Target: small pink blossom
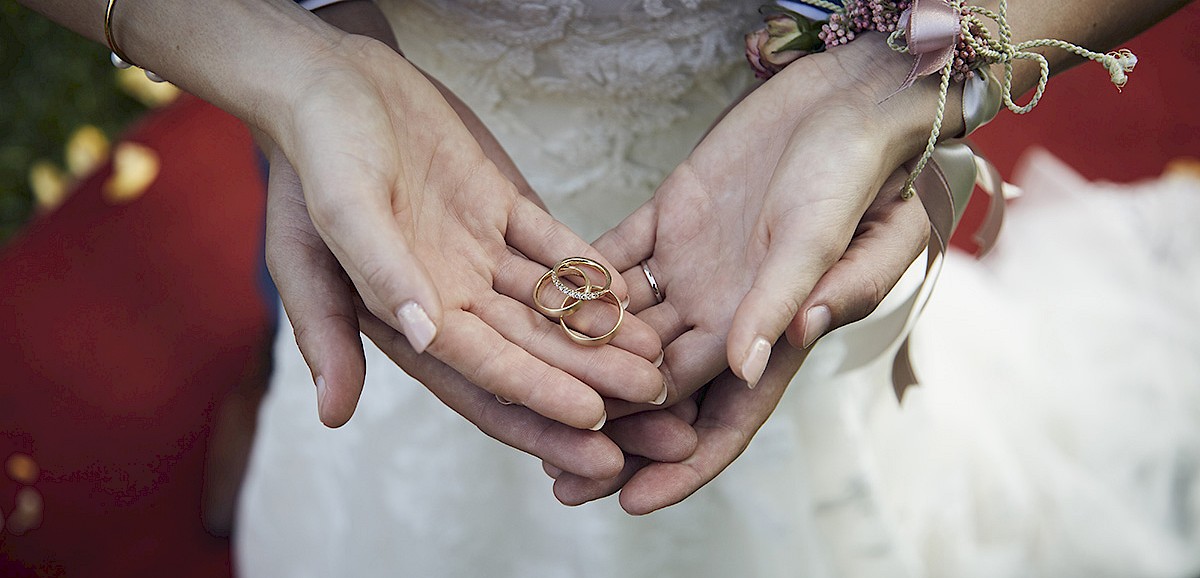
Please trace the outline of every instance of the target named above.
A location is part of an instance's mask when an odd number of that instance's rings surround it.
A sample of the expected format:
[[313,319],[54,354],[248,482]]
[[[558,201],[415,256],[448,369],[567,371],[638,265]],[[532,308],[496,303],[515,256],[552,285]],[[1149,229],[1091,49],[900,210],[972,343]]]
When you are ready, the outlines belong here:
[[792,44],[799,38],[808,34],[807,27],[801,27],[796,18],[786,14],[774,14],[765,19],[766,26],[746,35],[746,56],[757,77],[766,80],[797,59],[810,53],[812,51],[787,47]]

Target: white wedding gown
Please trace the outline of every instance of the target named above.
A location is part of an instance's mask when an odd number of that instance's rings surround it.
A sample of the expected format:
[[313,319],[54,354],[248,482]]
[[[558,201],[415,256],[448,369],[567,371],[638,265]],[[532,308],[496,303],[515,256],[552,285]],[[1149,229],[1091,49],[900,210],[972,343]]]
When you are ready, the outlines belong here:
[[[921,383],[898,407],[888,381],[892,348],[864,366],[847,371],[845,362],[873,339],[872,318],[834,333],[820,343],[746,453],[721,476],[683,503],[640,519],[627,516],[611,498],[573,509],[557,504],[537,460],[486,438],[368,344],[368,378],[359,409],[347,427],[329,431],[316,420],[313,384],[288,330],[280,330],[275,349],[276,367],[242,497],[236,546],[239,573],[244,576],[661,577],[1192,577],[1200,575],[1200,232],[1200,187],[1195,180],[1162,181],[1131,192],[1089,185],[1045,158],[1032,170],[995,251],[982,263],[953,253],[912,343]],[[643,0],[457,1],[387,6],[407,55],[461,95],[497,134],[557,217],[592,239],[645,201],[668,170],[681,160],[714,117],[749,82],[740,35],[755,23],[758,1]]]

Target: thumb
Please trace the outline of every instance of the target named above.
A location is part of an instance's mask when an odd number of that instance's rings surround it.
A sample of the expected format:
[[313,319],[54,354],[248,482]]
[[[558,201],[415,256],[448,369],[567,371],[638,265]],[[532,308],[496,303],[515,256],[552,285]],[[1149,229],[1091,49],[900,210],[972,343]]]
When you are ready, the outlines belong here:
[[268,187],[266,234],[266,253],[268,265],[295,333],[297,344],[312,374],[317,392],[320,421],[331,427],[343,425],[353,414],[362,388],[365,375],[365,362],[351,290],[337,262],[318,236],[305,209],[299,180],[287,159],[277,150],[271,154],[271,172]]
[[815,214],[811,211],[788,211],[771,226],[768,235],[770,244],[752,286],[735,311],[727,343],[727,355],[732,371],[752,388],[757,384],[767,366],[774,344],[798,312],[801,304],[821,277],[844,253],[861,213],[841,206],[824,214]]
[[886,194],[880,194],[865,215],[854,238],[841,259],[830,268],[816,285],[787,329],[788,340],[795,348],[808,349],[818,338],[837,328],[865,318],[875,310],[927,245],[930,233],[929,219],[918,196],[905,200],[898,195],[906,173],[899,171],[890,181],[896,186],[890,189],[885,185]]
[[412,251],[396,219],[397,212],[391,205],[390,195],[380,193],[382,185],[363,177],[371,172],[336,170],[325,163],[321,169],[305,180],[305,194],[309,215],[318,233],[352,281],[368,310],[377,317],[404,335],[418,353],[425,351],[437,336],[443,313],[438,293],[424,264]]

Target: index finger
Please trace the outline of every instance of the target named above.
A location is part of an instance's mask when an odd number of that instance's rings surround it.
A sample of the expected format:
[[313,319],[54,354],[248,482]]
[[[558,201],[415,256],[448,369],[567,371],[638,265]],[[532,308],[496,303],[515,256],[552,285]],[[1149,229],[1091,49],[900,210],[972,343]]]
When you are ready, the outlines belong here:
[[510,213],[505,236],[508,245],[519,251],[528,258],[549,268],[568,257],[582,256],[600,262],[611,272],[613,277],[611,290],[623,304],[628,303],[629,296],[628,287],[619,274],[622,269],[615,267],[609,259],[577,235],[566,226],[527,199],[518,197]]

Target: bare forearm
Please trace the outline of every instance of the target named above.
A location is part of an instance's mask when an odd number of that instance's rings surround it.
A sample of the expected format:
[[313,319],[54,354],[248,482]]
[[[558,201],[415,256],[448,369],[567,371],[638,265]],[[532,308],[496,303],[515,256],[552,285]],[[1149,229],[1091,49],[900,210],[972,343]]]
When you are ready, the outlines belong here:
[[[1015,42],[1044,38],[1060,39],[1100,53],[1112,50],[1190,2],[1185,0],[1011,0],[1008,4],[1008,16]],[[1049,61],[1051,73],[1055,74],[1083,62],[1082,58],[1061,50],[1053,49],[1038,49]],[[1036,85],[1038,78],[1038,67],[1028,62],[1014,66],[1014,94],[1021,93]],[[979,4],[994,9],[998,4],[996,0],[990,0]]]
[[[889,48],[883,35],[872,33],[846,45],[833,47],[829,52],[833,60],[822,60],[822,64],[836,63],[828,68],[823,76],[836,83],[844,83],[847,94],[865,93],[869,100],[880,103],[892,142],[886,149],[892,160],[904,160],[918,153],[929,135],[930,125],[939,95],[939,75],[935,74],[922,79],[909,89],[895,93],[912,68],[913,58]],[[1111,50],[1186,4],[1184,0],[1008,0],[1007,18],[1014,43],[1037,39],[1058,39],[1101,53]],[[961,84],[951,83],[940,138],[950,138],[962,131],[961,104]],[[1015,100],[1039,82],[1040,68],[1033,60],[1018,60],[1014,62],[1012,93]],[[1051,75],[1083,61],[1081,57],[1059,48],[1035,48],[1047,58]],[[993,10],[998,10],[999,0],[966,0],[971,3]],[[796,91],[809,79],[804,75],[798,75]],[[993,72],[1002,75],[1001,65],[994,65]],[[996,37],[995,23],[987,22],[992,31]],[[1097,66],[1096,74],[1109,74]]]
[[[208,0],[197,2],[164,2],[157,0],[120,0],[115,4],[112,25],[116,42],[131,60],[256,126],[270,125],[269,113],[277,113],[294,87],[290,82],[306,60],[336,44],[342,34],[289,1],[235,0]],[[92,40],[103,43],[106,0],[20,0],[27,6]]]

